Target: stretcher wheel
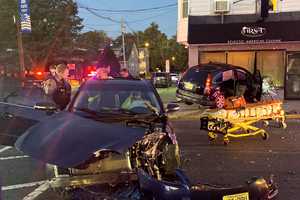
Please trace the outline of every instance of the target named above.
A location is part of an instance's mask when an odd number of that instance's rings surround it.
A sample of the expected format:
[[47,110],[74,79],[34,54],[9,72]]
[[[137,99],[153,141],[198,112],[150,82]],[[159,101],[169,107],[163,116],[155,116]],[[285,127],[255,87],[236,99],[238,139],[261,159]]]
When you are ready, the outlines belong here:
[[223,143],[225,146],[229,144],[229,139],[228,138],[224,138],[223,141]]
[[217,136],[218,135],[212,132],[208,132],[208,138],[210,142],[212,142],[216,140]]
[[270,123],[268,122],[270,121],[263,121],[263,123],[264,127],[268,127]]
[[263,140],[267,140],[269,138],[269,134],[267,132],[263,132],[262,135]]
[[281,122],[280,124],[283,129],[286,129],[287,128],[287,124],[285,122]]

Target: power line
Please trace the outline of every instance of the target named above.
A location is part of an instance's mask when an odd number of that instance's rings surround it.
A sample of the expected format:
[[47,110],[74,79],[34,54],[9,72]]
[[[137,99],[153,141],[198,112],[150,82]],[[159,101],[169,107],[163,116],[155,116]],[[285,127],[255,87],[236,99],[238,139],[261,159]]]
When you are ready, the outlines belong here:
[[83,8],[85,9],[91,13],[92,14],[102,19],[108,20],[115,23],[119,23],[120,25],[121,21],[116,20],[111,18],[111,17],[104,16],[99,14],[95,12],[89,8]]
[[118,30],[106,30],[98,29],[90,26],[86,26],[85,24],[85,28],[90,29],[96,31],[110,32],[115,33],[122,33]]
[[114,26],[117,24],[84,24],[90,26],[101,27],[102,26],[103,27]]
[[174,7],[177,6],[177,3],[172,3],[174,4],[163,5],[163,6],[147,8],[137,9],[120,10],[103,9],[95,8],[90,8],[85,6],[79,5],[79,8],[87,9],[97,11],[107,12],[116,13],[120,13],[137,12],[142,12],[149,11],[158,10],[166,8]]
[[130,21],[127,22],[129,23],[135,23],[147,21],[147,20],[159,17],[170,13],[171,12],[162,12],[162,13],[155,15],[151,16],[141,19]]

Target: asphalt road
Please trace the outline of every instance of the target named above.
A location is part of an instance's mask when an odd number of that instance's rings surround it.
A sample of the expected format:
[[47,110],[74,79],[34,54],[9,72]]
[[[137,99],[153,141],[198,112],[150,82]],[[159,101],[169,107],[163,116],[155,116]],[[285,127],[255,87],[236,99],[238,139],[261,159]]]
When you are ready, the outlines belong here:
[[[206,133],[199,130],[199,121],[175,121],[173,123],[180,145],[184,162],[184,168],[193,182],[198,182],[215,184],[223,186],[232,186],[241,184],[253,176],[262,176],[267,177],[271,174],[274,174],[279,185],[280,189],[280,194],[278,199],[289,200],[297,200],[300,194],[300,148],[299,144],[300,140],[300,134],[298,131],[300,121],[292,121],[288,123],[288,129],[284,130],[275,128],[270,128],[271,138],[265,142],[259,137],[245,138],[232,140],[228,146],[224,146],[221,141],[211,144],[208,142]],[[27,195],[32,192],[46,179],[45,166],[41,163],[23,155],[15,149],[4,146],[0,146],[0,174],[3,188],[3,200],[17,200],[22,199]],[[30,198],[39,200],[56,199],[63,199],[51,191],[47,191],[37,198]]]

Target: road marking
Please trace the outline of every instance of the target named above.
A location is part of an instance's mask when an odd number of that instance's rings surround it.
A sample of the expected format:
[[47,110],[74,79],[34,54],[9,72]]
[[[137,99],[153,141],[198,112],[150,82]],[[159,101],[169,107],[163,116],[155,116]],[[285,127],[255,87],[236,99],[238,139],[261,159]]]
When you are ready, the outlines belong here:
[[18,159],[27,158],[30,156],[24,155],[22,156],[16,156],[4,157],[0,157],[0,161],[7,160],[11,160]]
[[48,181],[45,182],[37,188],[35,190],[24,197],[23,200],[33,200],[35,199],[46,191],[50,188],[50,185]]
[[0,153],[2,153],[7,150],[11,149],[13,147],[7,146],[5,147],[4,147],[0,149]]
[[4,186],[2,187],[2,191],[13,190],[20,189],[28,187],[32,187],[39,186],[45,183],[45,181],[36,181],[38,182],[34,182],[21,184],[6,186]]

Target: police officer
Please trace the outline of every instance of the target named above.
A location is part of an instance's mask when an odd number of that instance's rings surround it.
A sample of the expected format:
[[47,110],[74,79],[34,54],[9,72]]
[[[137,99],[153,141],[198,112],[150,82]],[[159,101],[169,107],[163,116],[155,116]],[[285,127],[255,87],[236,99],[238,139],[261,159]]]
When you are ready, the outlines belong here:
[[122,70],[121,68],[120,74],[122,78],[129,79],[133,79],[133,76],[129,73],[128,69],[124,68]]
[[61,110],[65,109],[71,99],[71,87],[67,80],[69,73],[68,67],[64,64],[60,64],[56,66],[56,71],[55,76],[52,77],[45,81],[44,90],[47,96],[49,96],[52,100],[58,107]]

